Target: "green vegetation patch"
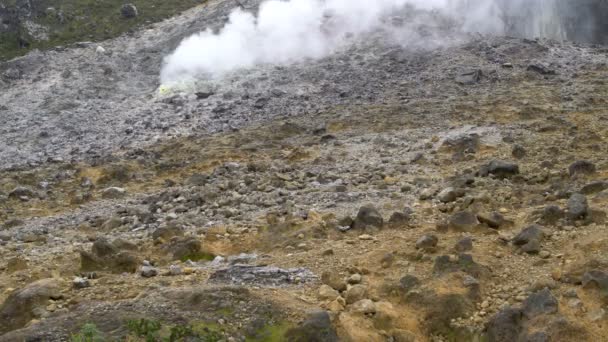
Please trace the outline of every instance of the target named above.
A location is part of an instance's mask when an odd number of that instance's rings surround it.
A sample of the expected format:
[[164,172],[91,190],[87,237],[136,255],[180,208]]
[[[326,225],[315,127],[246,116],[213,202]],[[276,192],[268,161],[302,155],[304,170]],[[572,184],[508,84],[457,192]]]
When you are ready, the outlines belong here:
[[88,324],[84,324],[80,331],[78,333],[71,335],[71,342],[101,342],[105,341],[101,333],[97,328],[95,324],[91,323],[86,323]]
[[269,324],[264,326],[253,334],[253,336],[249,336],[246,338],[246,342],[280,342],[285,341],[285,336],[288,330],[293,327],[291,323],[287,322],[278,322],[273,324]]
[[128,341],[140,340],[147,342],[176,342],[188,340],[188,341],[207,342],[216,342],[222,340],[223,336],[218,325],[214,324],[201,323],[185,325],[170,325],[164,324],[159,321],[143,318],[142,319],[130,320],[126,322],[129,332]]

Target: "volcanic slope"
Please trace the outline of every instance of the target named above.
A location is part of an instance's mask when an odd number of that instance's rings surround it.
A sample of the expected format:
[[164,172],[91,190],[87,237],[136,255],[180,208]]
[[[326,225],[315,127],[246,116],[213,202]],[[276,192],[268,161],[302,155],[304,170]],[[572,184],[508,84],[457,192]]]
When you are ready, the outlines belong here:
[[608,131],[608,50],[602,47],[512,38],[478,38],[434,50],[408,49],[370,39],[324,59],[288,66],[266,66],[233,74],[213,86],[212,94],[157,93],[160,61],[186,34],[223,23],[231,3],[212,2],[140,32],[101,43],[33,53],[0,66],[5,71],[0,94],[0,162],[0,341],[66,341],[93,329],[105,340],[143,340],[147,336],[209,341],[514,341],[518,340],[597,341],[608,335],[606,309],[608,274],[606,217],[608,162],[605,151]]

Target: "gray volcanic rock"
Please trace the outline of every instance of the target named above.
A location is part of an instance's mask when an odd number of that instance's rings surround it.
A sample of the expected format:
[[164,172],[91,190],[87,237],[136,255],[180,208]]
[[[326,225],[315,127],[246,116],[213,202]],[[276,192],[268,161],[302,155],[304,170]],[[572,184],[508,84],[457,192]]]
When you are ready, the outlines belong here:
[[213,283],[221,283],[239,285],[275,286],[295,285],[312,281],[316,277],[308,270],[303,268],[291,269],[282,269],[277,267],[265,266],[259,266],[236,264],[216,271],[210,276],[209,281]]
[[[0,117],[5,124],[0,126],[0,169],[45,163],[50,159],[61,159],[65,161],[96,160],[120,148],[147,146],[158,141],[178,136],[226,131],[273,119],[318,113],[350,103],[361,107],[382,103],[404,104],[412,99],[433,98],[439,106],[445,98],[458,93],[452,82],[445,82],[454,76],[452,59],[459,55],[482,69],[493,68],[494,62],[463,55],[464,51],[455,45],[469,38],[443,31],[437,39],[447,49],[430,51],[420,48],[429,44],[415,39],[398,46],[382,34],[373,33],[323,59],[284,66],[263,66],[235,71],[219,79],[203,79],[192,87],[192,92],[160,92],[158,77],[162,60],[184,37],[208,28],[219,28],[235,4],[230,1],[211,1],[204,7],[191,9],[184,14],[154,25],[151,29],[120,37],[100,43],[105,53],[97,53],[97,44],[84,42],[51,51],[34,51],[23,57],[0,64],[0,72],[12,75],[19,70],[19,78],[9,77],[0,82]],[[492,54],[502,55],[514,62],[534,59],[553,64],[570,65],[559,70],[566,78],[593,55],[592,49],[565,44],[552,47],[560,53],[550,54],[519,39],[500,38],[488,43],[483,41],[472,43],[467,49],[481,50],[487,44]],[[509,70],[501,68],[496,76],[488,75],[481,82],[488,78],[507,79],[515,75]],[[419,83],[420,72],[434,82]],[[257,1],[247,1],[247,8],[256,9]],[[607,57],[595,55],[596,62],[601,63]],[[439,116],[432,118],[425,114],[425,120],[441,120]],[[486,90],[475,89],[482,97]],[[412,108],[414,117],[420,110]]]

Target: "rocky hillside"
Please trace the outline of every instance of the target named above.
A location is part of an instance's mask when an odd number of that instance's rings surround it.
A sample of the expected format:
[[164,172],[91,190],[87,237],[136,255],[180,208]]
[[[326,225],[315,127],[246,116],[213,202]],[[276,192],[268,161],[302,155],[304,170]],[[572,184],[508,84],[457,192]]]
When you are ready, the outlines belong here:
[[187,10],[183,14],[112,40],[38,51],[0,65],[0,341],[601,341],[608,333],[608,231],[605,224],[608,199],[608,157],[604,151],[608,137],[608,47],[528,39],[475,37],[432,51],[393,46],[376,35],[324,59],[290,66],[268,66],[240,71],[191,92],[158,93],[160,60],[187,34],[222,24],[234,3],[220,0]]
[[115,37],[127,32],[133,32],[136,28],[171,17],[184,10],[203,3],[203,0],[174,0],[170,1],[148,0],[135,0],[128,3],[121,0],[10,0],[0,2],[0,61],[24,54],[34,49],[46,49],[54,47],[60,47],[83,41],[99,41]]

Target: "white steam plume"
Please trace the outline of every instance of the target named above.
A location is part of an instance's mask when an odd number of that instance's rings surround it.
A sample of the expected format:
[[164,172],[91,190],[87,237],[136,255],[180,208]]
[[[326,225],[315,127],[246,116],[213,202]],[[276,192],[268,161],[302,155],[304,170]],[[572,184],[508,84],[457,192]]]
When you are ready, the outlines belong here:
[[[207,78],[242,68],[246,68],[261,64],[282,64],[324,57],[342,46],[350,39],[379,28],[383,28],[386,16],[396,13],[403,14],[415,9],[435,10],[444,17],[450,17],[458,25],[451,29],[486,34],[500,34],[505,33],[527,36],[542,36],[560,39],[564,38],[563,27],[557,13],[557,5],[560,0],[267,0],[260,5],[257,15],[238,9],[232,11],[226,24],[216,35],[209,29],[184,39],[175,51],[165,58],[161,74],[161,84],[169,85],[202,77]],[[431,39],[414,34],[411,39],[412,31],[403,30],[391,33],[396,42],[404,44],[414,43]]]
[[[374,29],[380,24],[382,16],[403,7],[409,0],[292,0],[288,1],[271,0],[261,3],[257,16],[236,8],[230,15],[228,22],[217,35],[209,29],[184,39],[174,53],[167,57],[161,73],[161,83],[167,84],[203,74],[215,75],[241,68],[267,63],[280,64],[325,56],[341,45],[346,35],[357,35]],[[416,3],[427,8],[445,6],[446,0],[417,0]]]

